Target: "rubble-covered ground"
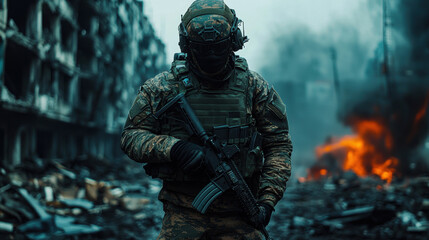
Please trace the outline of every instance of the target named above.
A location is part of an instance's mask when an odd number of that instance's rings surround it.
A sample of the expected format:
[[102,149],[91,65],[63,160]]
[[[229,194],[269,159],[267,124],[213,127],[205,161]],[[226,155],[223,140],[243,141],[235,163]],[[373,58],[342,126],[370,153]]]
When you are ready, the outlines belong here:
[[83,157],[62,163],[58,160],[45,163],[37,159],[25,161],[26,164],[13,171],[9,171],[2,169],[0,181],[0,231],[0,239],[155,239],[160,229],[162,217],[162,205],[157,199],[157,195],[161,187],[161,183],[146,176],[140,165],[128,160],[123,160],[115,163],[91,157]]
[[429,239],[429,177],[421,177],[398,181],[389,185],[375,178],[358,178],[353,172],[347,172],[340,178],[331,178],[318,181],[299,183],[289,187],[284,198],[277,206],[268,229],[274,239],[288,239],[292,240],[303,239]]
[[[27,160],[24,165],[12,171],[1,169],[0,188],[0,239],[155,239],[160,229],[163,212],[161,203],[156,199],[162,183],[146,176],[139,164],[124,160],[115,163],[91,157],[81,157],[70,161],[51,161],[47,163],[37,159]],[[272,239],[429,239],[429,177],[421,177],[397,181],[387,185],[375,178],[359,178],[352,173],[345,173],[342,177],[330,178],[315,182],[291,183],[283,199],[278,205],[268,228]]]

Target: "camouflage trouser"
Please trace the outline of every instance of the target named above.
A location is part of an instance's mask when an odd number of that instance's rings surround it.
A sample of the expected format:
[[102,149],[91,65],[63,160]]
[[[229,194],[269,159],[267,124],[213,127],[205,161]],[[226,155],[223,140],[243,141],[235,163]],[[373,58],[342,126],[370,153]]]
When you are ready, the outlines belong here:
[[162,240],[173,240],[192,239],[210,240],[214,239],[225,240],[266,240],[262,233],[254,228],[243,220],[243,217],[235,215],[222,215],[224,216],[203,215],[193,209],[185,208],[168,203],[164,203],[164,210],[165,214],[163,220],[162,229],[157,239]]

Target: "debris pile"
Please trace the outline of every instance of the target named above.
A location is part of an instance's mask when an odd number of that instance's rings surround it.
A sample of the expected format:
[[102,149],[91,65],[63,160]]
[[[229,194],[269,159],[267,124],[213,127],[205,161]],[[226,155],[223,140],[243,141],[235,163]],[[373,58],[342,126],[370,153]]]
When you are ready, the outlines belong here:
[[293,185],[287,191],[284,198],[278,205],[268,228],[274,239],[429,239],[429,177],[423,177],[393,182],[388,184],[378,178],[372,177],[360,178],[350,171],[338,177],[327,177],[317,181],[307,181]]
[[[37,159],[27,160],[26,163],[13,171],[1,169],[0,186],[0,239],[155,239],[160,230],[163,213],[161,203],[156,199],[162,183],[146,176],[139,165],[131,161],[110,162],[106,160],[86,156],[67,161],[53,160],[48,162]],[[326,176],[316,181],[308,181],[292,184],[288,189],[283,200],[278,204],[268,227],[272,239],[429,239],[429,176],[410,179],[396,179],[389,184],[375,176],[362,178],[351,171],[347,171],[338,176]]]
[[141,168],[130,161],[126,163],[112,163],[108,161],[87,156],[83,156],[70,161],[53,160],[45,163],[39,159],[31,159],[11,172],[1,168],[0,187],[0,239],[7,239],[147,239],[153,239],[159,233],[162,217],[161,204],[155,199],[162,183],[148,178],[144,173]]

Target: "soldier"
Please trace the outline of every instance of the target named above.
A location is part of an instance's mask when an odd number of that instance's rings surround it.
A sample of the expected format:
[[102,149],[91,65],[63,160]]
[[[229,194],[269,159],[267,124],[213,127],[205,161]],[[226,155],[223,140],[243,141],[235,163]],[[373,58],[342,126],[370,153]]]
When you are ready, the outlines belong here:
[[[277,92],[258,74],[248,69],[247,61],[233,53],[242,48],[247,39],[242,33],[239,27],[240,21],[236,16],[235,11],[231,9],[221,0],[195,0],[182,18],[179,28],[181,54],[176,54],[170,71],[161,73],[145,82],[141,88],[130,110],[121,139],[121,148],[132,159],[138,162],[147,163],[145,170],[150,176],[163,179],[163,186],[158,199],[162,201],[165,214],[161,231],[157,239],[266,239],[257,226],[267,226],[276,203],[282,198],[291,170],[291,160],[292,145],[289,135],[285,106]],[[155,113],[179,93],[183,93],[208,134],[214,134],[226,144],[236,144],[241,150],[233,159],[257,200],[260,211],[257,220],[252,222],[246,218],[232,191],[227,191],[213,202],[205,214],[196,211],[191,204],[196,195],[210,180],[204,172],[206,161],[206,150],[196,138],[189,135],[182,121],[175,111],[169,111],[166,116],[160,119],[153,118]]]

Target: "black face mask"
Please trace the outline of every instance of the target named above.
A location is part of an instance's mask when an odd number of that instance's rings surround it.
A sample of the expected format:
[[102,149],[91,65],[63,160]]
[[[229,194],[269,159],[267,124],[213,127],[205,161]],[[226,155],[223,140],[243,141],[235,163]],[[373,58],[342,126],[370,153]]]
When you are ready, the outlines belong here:
[[231,52],[232,52],[230,39],[229,38],[222,41],[214,43],[207,43],[191,42],[191,49],[192,53],[195,63],[201,70],[203,74],[214,75],[218,74],[223,71],[224,71],[228,63]]
[[224,70],[227,64],[229,55],[222,56],[214,55],[203,56],[195,55],[196,61],[197,61],[197,65],[200,67],[203,72],[209,74],[209,75],[216,74]]

